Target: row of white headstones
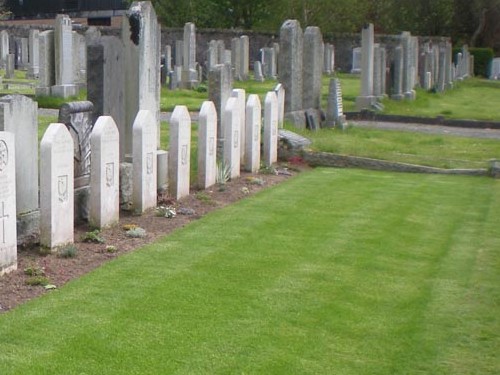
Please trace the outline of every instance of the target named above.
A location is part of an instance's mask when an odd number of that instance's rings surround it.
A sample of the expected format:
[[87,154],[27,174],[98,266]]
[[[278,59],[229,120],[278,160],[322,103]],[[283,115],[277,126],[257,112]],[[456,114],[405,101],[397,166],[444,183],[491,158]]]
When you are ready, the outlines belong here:
[[[223,138],[223,164],[230,170],[229,178],[239,177],[241,167],[250,172],[257,172],[261,165],[262,110],[259,96],[251,94],[245,104],[244,96],[229,97],[222,114],[223,137],[217,136],[217,114],[214,103],[206,100],[201,107],[199,117],[198,142],[198,183],[200,187],[207,188],[215,184],[217,173],[216,146],[218,138]],[[46,130],[40,144],[40,244],[54,250],[74,242],[74,141],[65,125],[60,123],[52,123]],[[91,136],[91,164],[89,222],[92,227],[103,228],[119,221],[119,176],[120,172],[119,143],[119,131],[111,116],[100,116],[94,125]],[[133,124],[133,184],[132,203],[134,211],[139,214],[157,205],[157,126],[150,111],[140,109]],[[0,275],[17,268],[15,145],[14,133],[0,131]],[[176,106],[170,120],[170,139],[168,161],[168,182],[170,193],[174,198],[179,199],[189,194],[190,177],[191,119],[186,106]],[[263,136],[263,165],[270,166],[277,161],[278,133],[278,102],[276,92],[270,91],[265,98]]]

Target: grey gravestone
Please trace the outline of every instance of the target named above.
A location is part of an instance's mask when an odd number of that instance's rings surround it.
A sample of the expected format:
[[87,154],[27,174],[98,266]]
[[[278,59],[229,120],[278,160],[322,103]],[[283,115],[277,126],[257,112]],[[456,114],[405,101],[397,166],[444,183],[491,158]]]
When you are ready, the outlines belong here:
[[245,35],[244,35],[240,37],[240,49],[241,47],[240,56],[240,67],[239,71],[241,80],[246,80],[248,79],[249,69],[249,37]]
[[60,15],[62,14],[56,16],[54,39],[55,61],[55,84],[51,89],[51,95],[67,98],[78,94],[78,89],[75,83],[73,53],[73,42],[72,23],[70,18],[66,15]]
[[375,102],[375,98],[373,94],[373,83],[374,61],[374,31],[373,24],[368,24],[363,27],[362,32],[361,77],[361,90],[360,95],[356,99],[356,108],[360,110],[371,107]]
[[222,150],[224,139],[224,134],[225,134],[222,123],[222,116],[227,101],[230,96],[232,89],[232,81],[231,64],[218,64],[209,72],[208,89],[208,99],[213,102],[217,111],[217,136],[218,138],[217,143],[218,157],[222,156]]
[[[125,70],[124,74],[125,88],[124,104],[125,114],[124,124],[119,124],[115,118],[119,128],[121,149],[124,155],[132,154],[132,127],[139,110],[148,110],[152,115],[158,134],[160,130],[160,82],[161,42],[160,27],[158,23],[157,16],[151,2],[146,1],[142,2],[132,2],[122,25],[122,41],[124,45],[124,58]],[[157,139],[159,143],[159,135]]]
[[75,202],[74,214],[76,223],[87,221],[89,217],[90,193],[90,176],[91,154],[91,146],[90,142],[93,125],[93,106],[91,102],[87,101],[71,102],[63,104],[59,112],[59,122],[66,126],[73,140],[74,146],[74,204]]
[[241,43],[240,38],[233,38],[231,41],[231,62],[233,74],[233,79],[236,80],[241,80],[241,71],[240,73],[241,65]]
[[493,79],[495,80],[500,79],[500,58],[494,58],[491,63],[490,73],[489,75],[489,79]]
[[361,57],[362,53],[360,47],[357,47],[352,50],[352,64],[351,73],[354,74],[360,74],[361,72]]
[[391,99],[396,100],[401,100],[404,98],[403,91],[403,50],[401,46],[397,46],[394,50],[394,55],[393,66],[391,70],[393,78],[392,80],[393,84],[392,90]]
[[39,232],[40,218],[38,192],[39,191],[38,178],[38,123],[37,102],[25,96],[19,95],[10,95],[0,98],[0,130],[12,132],[15,137],[16,163],[17,211],[18,240],[20,244],[34,243],[38,240]]
[[264,77],[262,71],[262,65],[260,61],[255,61],[254,64],[254,77],[255,81],[260,82],[264,82]]
[[51,86],[55,85],[55,72],[54,67],[55,63],[54,44],[54,30],[48,30],[40,33],[39,36],[39,76],[38,85],[35,90],[35,94],[38,96],[44,95],[46,96],[50,95],[50,90]]
[[40,34],[39,30],[31,29],[29,32],[29,65],[27,75],[28,78],[38,78],[39,70],[39,62],[40,58],[39,53],[39,34]]
[[240,161],[242,165],[244,165],[245,151],[245,119],[246,97],[246,93],[244,89],[233,89],[231,93],[231,97],[235,97],[237,99],[239,108],[240,120],[239,128],[240,130]]
[[291,112],[302,111],[303,107],[302,97],[303,93],[302,69],[303,63],[303,34],[298,20],[287,20],[282,25],[280,31],[280,51],[278,60],[280,64],[278,68],[280,77],[280,81],[283,85],[286,93],[285,102],[285,113]]
[[276,79],[277,75],[277,65],[276,52],[274,48],[266,48],[261,48],[261,57],[263,69],[263,74],[266,79]]
[[196,32],[194,23],[189,22],[184,25],[183,55],[183,62],[181,86],[183,88],[194,88],[199,83],[198,74],[196,70]]
[[[87,65],[93,68],[88,70],[87,77],[87,97],[89,101],[93,103],[94,109],[93,120],[96,121],[99,116],[111,116],[117,125],[122,136],[125,131],[125,90],[123,56],[123,50],[120,39],[114,36],[104,36],[100,38],[92,40],[87,47]],[[120,141],[120,160],[125,160],[125,143]]]
[[15,152],[14,135],[9,132],[0,131],[0,277],[1,275],[17,270],[17,242],[16,219],[16,187]]
[[15,62],[15,55],[13,54],[8,54],[7,57],[6,67],[5,78],[9,79],[10,78],[14,78]]
[[8,31],[4,30],[3,30],[1,31],[0,32],[0,67],[4,69],[6,65],[7,60],[7,56],[9,53],[9,35]]
[[342,95],[341,84],[339,79],[331,79],[330,82],[329,87],[328,104],[326,116],[326,127],[332,127],[336,126],[344,130],[346,123],[346,119],[343,113],[343,102]]
[[304,31],[303,62],[303,108],[312,108],[319,109],[321,102],[321,94],[323,63],[323,41],[321,32],[318,27],[310,26]]

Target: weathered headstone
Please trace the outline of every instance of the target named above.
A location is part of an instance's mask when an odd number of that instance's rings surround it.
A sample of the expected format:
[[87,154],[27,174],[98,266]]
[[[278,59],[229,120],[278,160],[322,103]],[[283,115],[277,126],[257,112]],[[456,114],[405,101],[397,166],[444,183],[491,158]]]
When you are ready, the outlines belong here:
[[165,58],[164,61],[165,65],[165,69],[167,73],[171,71],[172,69],[172,49],[170,45],[165,45],[164,50],[164,54]]
[[374,56],[373,79],[373,95],[377,98],[383,98],[382,83],[382,75],[386,73],[382,69],[382,48],[377,42],[374,46]]
[[40,218],[38,192],[39,191],[38,178],[38,123],[37,102],[25,96],[19,95],[11,95],[0,98],[0,130],[10,132],[14,134],[16,156],[12,151],[11,156],[16,158],[16,177],[17,215],[18,237],[19,242],[23,244],[34,242],[38,239],[39,233]]
[[72,22],[68,15],[59,15],[56,16],[54,39],[55,61],[55,84],[51,89],[51,94],[57,96],[65,98],[76,95],[79,92],[77,86],[75,85],[73,53],[73,45]]
[[164,150],[157,150],[157,190],[159,194],[166,193],[168,190],[168,168],[169,152]]
[[329,89],[328,102],[326,117],[326,123],[327,127],[333,127],[335,126],[343,130],[346,124],[346,119],[343,113],[343,102],[342,95],[341,84],[339,79],[330,79]]
[[191,139],[191,119],[187,107],[183,106],[176,106],[172,114],[170,121],[170,134],[169,157],[169,187],[171,196],[177,199],[189,195],[190,183],[190,161]]
[[303,58],[303,108],[307,109],[311,108],[320,109],[321,99],[322,75],[323,69],[323,39],[319,27],[310,26],[305,29],[304,35]]
[[64,123],[73,138],[74,146],[74,202],[75,204],[74,215],[76,223],[87,221],[89,216],[89,208],[90,202],[89,200],[90,180],[91,147],[90,142],[93,125],[93,106],[91,102],[87,101],[65,103],[60,107],[58,123]]
[[[125,109],[125,75],[123,61],[123,50],[120,39],[114,36],[104,36],[100,38],[92,40],[87,48],[87,65],[92,68],[87,71],[87,97],[89,101],[93,103],[94,109],[93,120],[96,121],[99,116],[111,116],[119,128],[121,137],[125,137],[126,130]],[[123,161],[126,153],[125,142],[120,141],[120,160]]]
[[74,212],[73,193],[74,169],[73,165],[74,151],[73,140],[69,132],[64,124],[52,123],[47,129],[41,141],[40,148],[40,203],[41,225],[40,241],[41,245],[53,250],[59,247],[72,243],[74,239],[73,218]]
[[391,99],[396,100],[401,100],[404,98],[403,91],[403,50],[401,46],[397,46],[394,50],[394,57],[391,70],[393,86],[392,88]]
[[334,72],[335,56],[334,47],[332,44],[326,43],[324,46],[324,53],[323,68],[323,72],[328,75],[332,74]]
[[492,79],[496,80],[500,79],[500,57],[498,58],[494,58],[491,63],[491,66],[490,70],[489,79]]
[[198,186],[203,189],[205,189],[215,184],[216,180],[217,166],[216,162],[217,122],[217,114],[214,103],[210,101],[205,101],[202,105],[199,115],[198,138]]
[[277,161],[278,135],[278,103],[276,95],[274,91],[272,91],[267,93],[265,98],[264,119],[263,149],[263,162],[265,166],[269,167]]
[[157,127],[154,116],[147,110],[140,110],[137,115],[133,125],[133,188],[132,203],[134,212],[140,214],[148,209],[156,206],[157,198],[157,159],[156,155],[157,135]]
[[224,137],[224,144],[223,148],[224,164],[230,171],[230,179],[239,177],[240,173],[240,108],[237,97],[230,97],[227,101],[224,109],[222,123],[223,121]]
[[260,100],[258,95],[252,93],[248,98],[246,105],[246,125],[245,148],[245,170],[252,173],[257,173],[260,168],[260,152],[261,130],[262,117]]
[[416,94],[413,89],[413,85],[414,71],[412,71],[413,62],[412,57],[412,38],[410,32],[403,32],[401,35],[401,43],[403,50],[403,93],[406,99],[410,99],[411,100],[415,99]]
[[[124,56],[125,75],[123,79],[125,83],[125,121],[121,124],[115,119],[119,127],[121,150],[125,154],[132,154],[132,127],[139,110],[148,110],[153,118],[158,134],[160,130],[160,83],[161,43],[160,28],[154,8],[149,0],[141,2],[133,2],[123,20],[122,29],[122,41],[125,47]],[[159,143],[159,135],[156,139]]]
[[368,24],[363,27],[362,32],[361,76],[361,90],[360,95],[356,99],[356,108],[360,110],[371,107],[375,102],[375,98],[373,94],[373,83],[374,61],[374,31],[373,24]]
[[118,129],[112,117],[108,116],[100,116],[93,128],[90,141],[92,156],[91,162],[90,191],[91,198],[90,203],[89,222],[92,227],[103,228],[118,222],[119,218],[119,136]]
[[360,74],[361,72],[361,66],[362,54],[361,47],[357,47],[352,49],[352,63],[351,74]]
[[242,79],[240,70],[241,68],[241,42],[240,38],[232,38],[231,43],[231,62],[233,74],[233,79],[236,80],[240,80]]
[[39,53],[39,34],[40,34],[39,30],[34,29],[30,29],[29,34],[29,65],[27,75],[28,78],[38,78],[39,70],[39,62],[40,58]]
[[245,117],[246,97],[246,93],[244,89],[233,89],[231,93],[231,97],[235,97],[237,99],[239,108],[240,120],[239,129],[240,127],[240,161],[242,165],[244,165],[245,151]]
[[262,70],[262,63],[259,61],[255,61],[254,64],[254,70],[253,68],[254,73],[254,77],[255,81],[260,82],[264,82],[264,78]]
[[9,132],[0,131],[0,276],[17,269],[17,242],[16,219],[16,185],[15,148],[14,135]]
[[222,155],[223,142],[225,133],[223,130],[222,121],[223,112],[227,101],[230,96],[232,88],[232,81],[231,64],[218,64],[209,72],[208,95],[209,100],[213,102],[216,108],[218,122],[217,129],[218,145],[217,143],[218,155]]
[[5,78],[9,79],[10,78],[14,78],[15,62],[15,55],[13,54],[8,54],[7,57],[6,67]]
[[20,39],[21,47],[21,51],[19,68],[24,70],[28,70],[27,69],[29,65],[29,42],[28,38],[22,38]]
[[303,64],[303,34],[298,20],[287,20],[282,25],[280,31],[280,39],[279,68],[280,81],[283,85],[286,92],[285,101],[285,113],[300,111],[304,108],[302,100],[303,90],[302,70]]
[[183,60],[182,77],[181,84],[182,88],[191,88],[195,87],[198,83],[198,75],[196,69],[196,31],[194,23],[189,22],[184,25],[183,54]]
[[38,96],[44,95],[46,96],[50,95],[50,88],[55,85],[55,73],[54,34],[54,30],[48,30],[39,33],[39,76],[38,84],[35,90],[35,94]]
[[1,31],[0,32],[0,66],[1,68],[5,68],[7,60],[7,56],[9,53],[9,35],[8,31],[4,30],[3,30]]
[[284,122],[284,116],[285,94],[285,90],[282,84],[280,83],[279,83],[275,86],[274,91],[276,94],[278,102],[278,126],[279,128],[283,128]]
[[239,71],[241,80],[246,80],[248,79],[249,69],[249,37],[245,35],[244,35],[240,37],[240,66]]
[[263,74],[266,79],[276,79],[277,75],[277,63],[276,52],[274,48],[265,47],[261,49],[261,55],[263,70]]

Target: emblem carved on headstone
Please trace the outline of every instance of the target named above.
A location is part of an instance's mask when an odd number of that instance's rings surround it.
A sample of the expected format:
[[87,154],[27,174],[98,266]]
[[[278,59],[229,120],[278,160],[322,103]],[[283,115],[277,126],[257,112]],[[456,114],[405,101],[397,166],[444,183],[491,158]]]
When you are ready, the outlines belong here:
[[187,154],[188,146],[186,145],[182,145],[181,150],[181,165],[186,165],[187,163]]
[[215,149],[215,137],[210,137],[209,142],[209,154],[210,156],[214,155]]
[[64,202],[68,201],[68,175],[64,175],[62,176],[58,176],[58,182],[57,180],[58,186],[58,197],[60,202]]
[[238,147],[239,141],[239,132],[237,130],[234,132],[233,139],[233,147],[236,148]]
[[0,172],[2,172],[8,164],[9,153],[8,148],[6,143],[2,140],[1,142],[0,140]]
[[111,162],[106,164],[106,169],[105,173],[106,181],[106,186],[109,187],[113,186],[114,182],[114,163]]
[[151,152],[147,154],[146,161],[146,170],[147,174],[152,174],[153,172],[153,153]]

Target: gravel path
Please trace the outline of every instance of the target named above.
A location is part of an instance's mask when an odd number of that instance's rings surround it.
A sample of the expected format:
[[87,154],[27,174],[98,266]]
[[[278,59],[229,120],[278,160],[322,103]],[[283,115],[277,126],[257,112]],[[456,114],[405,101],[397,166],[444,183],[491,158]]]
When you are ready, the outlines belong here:
[[[388,130],[399,130],[413,132],[418,132],[432,134],[442,134],[478,138],[500,139],[500,130],[488,129],[464,128],[433,125],[426,125],[414,123],[377,122],[375,121],[354,121],[350,120],[349,124],[356,127],[373,128]],[[54,109],[49,109],[39,108],[38,113],[43,116],[58,116],[58,110]],[[161,121],[169,121],[172,112],[162,112],[160,117]],[[198,112],[192,112],[190,113],[192,121],[198,121]]]

